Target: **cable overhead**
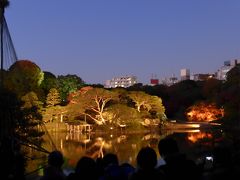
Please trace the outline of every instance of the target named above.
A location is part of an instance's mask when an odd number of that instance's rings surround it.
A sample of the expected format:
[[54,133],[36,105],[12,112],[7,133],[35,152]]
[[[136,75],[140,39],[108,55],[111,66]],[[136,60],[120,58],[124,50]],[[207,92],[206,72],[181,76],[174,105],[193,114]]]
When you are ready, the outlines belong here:
[[3,85],[3,71],[8,69],[13,63],[17,61],[17,57],[15,49],[13,43],[8,27],[7,22],[4,15],[5,9],[5,8],[9,6],[9,1],[7,0],[0,0],[0,61],[1,75],[0,79],[1,83],[1,88]]

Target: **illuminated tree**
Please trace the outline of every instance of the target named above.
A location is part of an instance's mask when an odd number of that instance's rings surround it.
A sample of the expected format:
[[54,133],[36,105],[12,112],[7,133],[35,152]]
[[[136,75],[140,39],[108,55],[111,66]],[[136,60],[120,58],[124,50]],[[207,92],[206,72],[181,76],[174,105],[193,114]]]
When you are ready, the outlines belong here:
[[73,121],[77,118],[79,119],[83,119],[78,117],[83,116],[85,120],[86,115],[84,115],[84,112],[85,110],[81,103],[80,97],[81,97],[89,90],[93,89],[93,87],[89,86],[85,86],[87,87],[84,87],[75,92],[70,93],[68,96],[67,100],[69,103],[65,106],[67,114],[68,120]]
[[119,95],[115,93],[101,88],[89,88],[91,89],[85,91],[81,91],[81,90],[77,92],[72,96],[71,97],[68,110],[69,109],[78,109],[79,114],[84,114],[89,117],[99,125],[106,124],[107,119],[104,118],[103,113],[109,102],[117,99]]
[[47,107],[52,107],[61,103],[60,95],[57,89],[56,88],[52,88],[52,90],[51,88],[47,96],[46,103]]
[[61,107],[56,105],[59,105],[61,103],[61,99],[57,89],[55,88],[51,88],[47,96],[46,102],[46,106],[43,119],[44,119],[45,122],[49,121],[48,120],[52,121],[53,119],[53,117],[55,117],[59,114],[61,114],[61,111],[58,111],[62,108]]
[[84,81],[79,77],[76,75],[69,75],[69,74],[65,76],[64,75],[58,76],[57,79],[58,88],[62,101],[66,101],[67,98],[69,94],[74,92],[76,91],[85,85]]
[[16,62],[9,68],[9,71],[7,75],[6,85],[7,89],[15,93],[16,93],[19,98],[26,94],[27,93],[32,91],[37,92],[39,91],[39,87],[43,79],[44,75],[40,68],[34,63],[28,60],[20,60]]
[[41,86],[40,86],[44,93],[45,97],[46,97],[50,90],[50,89],[55,88],[57,88],[57,79],[55,75],[50,72],[44,72],[44,78],[41,84]]
[[128,93],[129,93],[125,88],[117,87],[119,88],[115,88],[111,89],[111,91],[117,94],[118,94],[119,99],[118,99],[120,104],[126,104],[127,105],[129,101]]
[[115,104],[113,105],[108,107],[104,113],[104,115],[103,113],[104,118],[108,119],[108,123],[118,127],[120,125],[127,125],[128,127],[134,124],[134,125],[139,124],[141,118],[139,112],[135,109],[131,107],[129,107],[123,104]]
[[223,108],[219,108],[213,103],[208,103],[200,102],[202,103],[198,103],[188,108],[186,112],[187,119],[190,121],[210,121],[217,120],[223,117],[224,116],[224,112]]
[[150,104],[150,96],[147,94],[141,91],[131,91],[128,95],[130,99],[134,102],[138,112],[141,112],[141,109],[149,109],[150,107],[149,102]]
[[129,93],[129,95],[130,99],[134,102],[138,112],[145,111],[146,111],[149,113],[150,113],[156,117],[154,118],[166,119],[165,110],[164,106],[163,106],[161,98],[160,98],[156,96],[152,96],[145,93],[141,91],[133,91]]
[[18,129],[18,132],[24,140],[28,140],[35,143],[41,143],[41,141],[37,141],[36,142],[36,138],[39,140],[39,138],[43,133],[39,131],[39,126],[42,122],[42,102],[38,100],[36,93],[32,92],[30,92],[21,98],[23,105],[21,106],[22,114],[23,112],[23,117],[19,122],[19,126],[22,127]]
[[43,102],[39,101],[38,97],[35,92],[32,91],[23,96],[22,97],[21,99],[23,103],[22,108],[30,108],[34,106],[39,107],[37,108],[41,108],[42,107],[42,103]]
[[150,98],[149,109],[148,107],[149,111],[147,112],[150,112],[153,116],[154,118],[158,118],[162,120],[166,120],[167,118],[165,114],[165,108],[162,103],[162,99],[156,96],[151,96]]

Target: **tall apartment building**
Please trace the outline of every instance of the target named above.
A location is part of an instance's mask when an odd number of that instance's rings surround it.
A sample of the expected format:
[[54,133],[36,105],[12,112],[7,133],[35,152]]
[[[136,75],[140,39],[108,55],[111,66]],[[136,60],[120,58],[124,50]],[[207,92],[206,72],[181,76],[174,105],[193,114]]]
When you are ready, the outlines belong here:
[[126,88],[131,86],[137,83],[137,77],[135,76],[123,76],[119,77],[114,77],[113,79],[109,80],[108,79],[105,83],[105,88],[112,88],[121,87]]
[[190,78],[190,70],[188,69],[181,69],[180,72],[180,76],[181,80],[189,80]]
[[225,61],[223,66],[218,69],[217,74],[217,79],[222,80],[226,80],[226,76],[228,71],[229,71],[238,64],[240,64],[240,60],[234,59],[236,60],[226,61]]

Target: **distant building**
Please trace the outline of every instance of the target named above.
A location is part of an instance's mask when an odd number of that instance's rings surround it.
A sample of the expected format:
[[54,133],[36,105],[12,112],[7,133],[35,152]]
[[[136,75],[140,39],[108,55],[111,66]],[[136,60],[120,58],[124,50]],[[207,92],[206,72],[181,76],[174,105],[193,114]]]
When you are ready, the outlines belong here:
[[106,88],[111,88],[111,80],[106,80],[104,86]]
[[224,61],[224,66],[231,66],[231,61]]
[[154,78],[150,79],[150,85],[152,86],[160,84],[159,83],[159,79],[152,79]]
[[151,75],[150,84],[148,85],[152,86],[159,85],[159,79],[158,79],[156,74],[153,74]]
[[178,78],[177,77],[176,78],[174,74],[173,76],[169,78],[169,82],[171,86],[172,85],[178,82]]
[[113,79],[109,80],[108,79],[105,83],[105,86],[103,87],[108,88],[112,88],[121,87],[126,88],[131,86],[137,83],[137,77],[135,76],[123,76],[119,77],[114,77]]
[[163,78],[161,82],[161,84],[165,85],[170,86],[177,83],[178,82],[178,78],[174,75],[173,76],[169,78],[170,77],[166,78]]
[[215,75],[213,74],[193,74],[193,80],[196,81],[205,81],[212,78],[215,78]]
[[185,80],[189,80],[190,78],[190,70],[188,69],[181,69],[180,72],[180,77],[182,81]]
[[226,76],[229,71],[238,64],[240,64],[240,60],[236,59],[235,60],[227,61],[225,61],[223,66],[219,68],[216,74],[217,74],[217,79],[222,80],[226,80],[227,77]]

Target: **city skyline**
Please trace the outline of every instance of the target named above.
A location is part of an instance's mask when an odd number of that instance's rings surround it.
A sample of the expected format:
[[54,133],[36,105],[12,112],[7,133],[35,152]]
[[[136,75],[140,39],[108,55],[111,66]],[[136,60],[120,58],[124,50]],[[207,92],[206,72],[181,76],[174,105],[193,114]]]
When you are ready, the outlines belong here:
[[128,0],[114,1],[109,0],[95,1],[85,1],[73,0],[68,4],[63,0],[40,1],[22,0],[24,1],[10,0],[10,7],[6,9],[5,15],[17,54],[19,59],[28,59],[34,62],[44,71],[49,71],[56,75],[76,74],[88,83],[99,83],[104,84],[105,80],[120,76],[131,75],[137,76],[139,82],[147,84],[154,73],[159,79],[174,75],[179,77],[181,69],[185,68],[190,69],[191,73],[214,73],[222,66],[224,61],[238,59],[240,55],[240,23],[238,19],[239,15],[240,1],[234,0],[229,2],[216,0],[210,1],[206,0],[200,1],[185,0],[181,1],[177,0],[167,1]]

